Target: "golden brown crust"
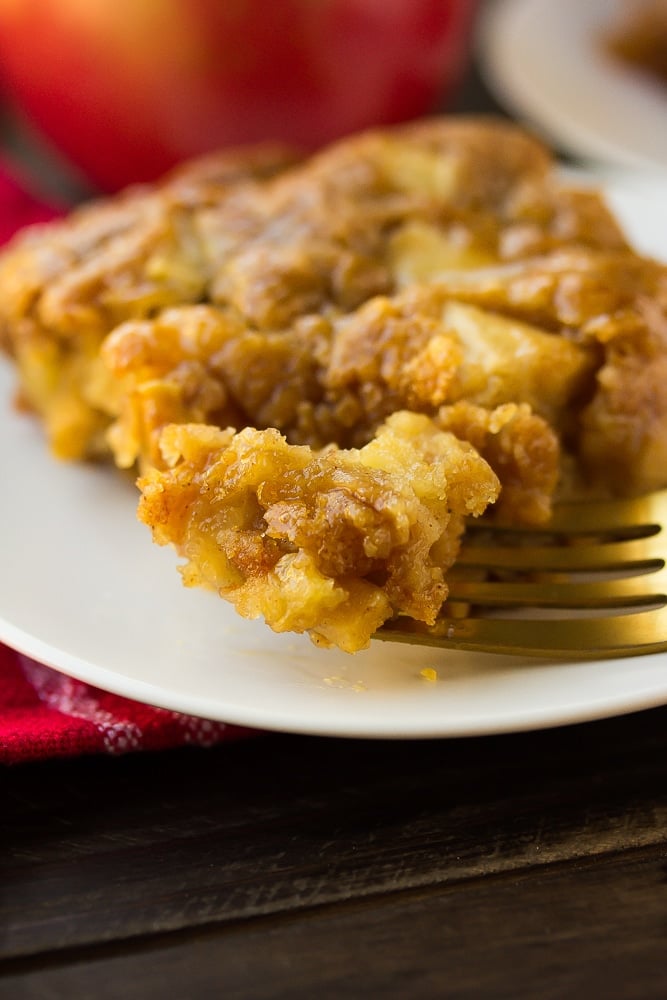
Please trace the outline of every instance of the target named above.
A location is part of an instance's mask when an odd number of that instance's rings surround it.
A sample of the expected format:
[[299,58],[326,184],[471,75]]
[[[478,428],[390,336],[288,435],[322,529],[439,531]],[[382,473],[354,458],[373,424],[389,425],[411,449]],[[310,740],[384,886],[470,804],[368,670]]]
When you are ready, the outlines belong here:
[[452,258],[497,260],[524,256],[565,244],[621,248],[626,245],[622,233],[597,195],[570,192],[553,177],[551,157],[540,143],[507,122],[450,117],[365,134],[339,142],[302,165],[275,178],[256,192],[242,191],[221,208],[203,214],[201,222],[209,259],[217,263],[210,290],[211,300],[234,306],[253,325],[263,329],[283,326],[305,311],[352,310],[373,295],[394,291],[401,278],[393,250],[407,228],[430,227]]
[[561,427],[591,372],[592,359],[586,348],[518,321],[449,300],[437,287],[414,289],[392,299],[377,297],[350,315],[330,320],[312,317],[283,332],[250,331],[234,312],[203,305],[167,310],[155,320],[123,323],[106,340],[101,354],[120,390],[119,416],[108,436],[119,466],[160,465],[159,438],[161,427],[170,422],[206,422],[218,425],[277,427],[294,443],[364,445],[384,418],[400,408],[435,415],[442,404],[465,400],[487,410],[509,402],[535,412],[531,424],[540,437],[546,420]]
[[103,432],[115,410],[116,390],[98,356],[104,337],[118,324],[130,318],[147,318],[170,306],[197,302],[205,296],[209,271],[195,223],[199,212],[222,201],[234,187],[263,179],[294,162],[294,156],[274,147],[261,147],[256,150],[224,153],[202,159],[171,173],[161,184],[130,189],[113,198],[83,206],[63,221],[31,228],[18,235],[0,255],[0,345],[13,356],[19,368],[21,400],[43,416],[53,451],[62,458],[79,458],[108,451]]
[[[634,254],[596,192],[571,190],[555,178],[551,158],[542,145],[507,122],[452,117],[427,121],[346,139],[301,164],[283,150],[264,148],[208,157],[172,173],[164,181],[79,210],[64,222],[30,231],[3,253],[0,264],[0,314],[5,340],[21,371],[23,401],[43,414],[55,452],[65,457],[104,453],[110,445],[119,464],[158,461],[157,436],[163,424],[181,420],[276,426],[298,443],[363,445],[381,420],[398,407],[429,413],[461,399],[490,408],[505,402],[528,403],[605,482],[605,460],[591,460],[591,451],[614,452],[620,423],[596,415],[622,409],[610,400],[609,369],[614,369],[616,399],[635,400],[643,421],[653,388],[642,402],[641,383],[611,356],[611,332],[624,330],[624,349],[641,369],[647,312],[637,303],[648,300],[667,310],[667,269]],[[658,446],[664,406],[659,402],[649,423],[648,454]],[[626,489],[643,489],[645,472],[633,476],[631,447],[620,450],[631,466]],[[579,415],[588,404],[586,442],[580,444]],[[595,382],[596,367],[607,373]],[[523,365],[512,364],[518,350]]]
[[596,376],[596,391],[582,415],[579,448],[580,467],[585,469],[593,483],[607,483],[617,494],[636,495],[664,487],[667,464],[667,318],[652,299],[639,302],[637,322],[605,329],[604,361]]
[[416,286],[395,297],[373,299],[354,314],[335,322],[331,354],[323,379],[330,395],[352,396],[359,401],[364,420],[372,425],[392,410],[403,407],[433,413],[442,404],[466,400],[489,408],[508,402],[526,403],[558,428],[591,372],[593,359],[587,347],[511,317],[464,303],[449,294],[445,285]]
[[548,392],[569,385],[571,391],[551,413],[521,389],[514,391],[514,400],[531,403],[536,411],[551,420],[564,445],[576,457],[578,486],[636,496],[664,486],[667,481],[667,300],[667,266],[631,253],[582,248],[557,250],[545,256],[471,276],[450,275],[439,282],[442,292],[458,300],[509,317],[516,317],[551,332],[563,344],[576,344],[589,361],[568,383],[560,363],[548,374],[549,355],[543,352],[544,371],[537,381],[548,387],[543,402],[548,402]]
[[494,517],[515,524],[540,524],[548,521],[551,511],[551,503],[558,483],[560,454],[558,438],[550,426],[532,412],[526,404],[506,403],[491,411],[464,401],[440,409],[435,420],[436,425],[453,433],[457,438],[470,442],[496,473],[501,483],[501,493],[491,512]]
[[[163,309],[208,301],[238,313],[250,331],[280,332],[307,316],[329,317],[356,309],[375,294],[396,292],[425,257],[431,272],[444,261],[456,268],[525,257],[560,245],[624,248],[626,241],[597,195],[566,190],[554,177],[551,158],[542,145],[507,122],[450,117],[365,134],[338,143],[300,165],[285,151],[266,148],[212,156],[175,172],[158,185],[131,190],[115,198],[78,210],[68,220],[34,230],[17,239],[0,257],[0,327],[5,347],[14,355],[21,372],[23,400],[43,415],[54,451],[67,458],[105,451],[104,429],[117,412],[118,391],[98,356],[101,340],[121,322],[152,319]],[[306,412],[300,416],[304,441],[318,420]],[[321,434],[329,434],[329,410],[320,414]]]

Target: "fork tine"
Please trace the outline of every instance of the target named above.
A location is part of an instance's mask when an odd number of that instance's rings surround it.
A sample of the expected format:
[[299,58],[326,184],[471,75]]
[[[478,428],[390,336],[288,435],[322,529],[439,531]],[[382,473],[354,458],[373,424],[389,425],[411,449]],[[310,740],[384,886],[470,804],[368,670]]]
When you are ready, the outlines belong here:
[[629,615],[591,619],[525,619],[519,620],[472,618],[439,620],[435,626],[409,629],[399,622],[387,624],[376,634],[377,638],[447,649],[455,649],[545,657],[571,657],[575,654],[577,659],[591,659],[629,656],[663,651],[667,649],[667,606]]
[[480,605],[514,605],[573,608],[626,606],[658,603],[662,598],[667,604],[667,572],[663,569],[635,576],[595,581],[577,582],[541,580],[531,581],[478,581],[450,578],[448,600],[470,602]]
[[[667,651],[667,574],[664,526],[667,522],[667,490],[637,499],[605,502],[583,502],[560,505],[545,529],[523,529],[483,522],[469,532],[451,576],[448,601],[471,606],[467,617],[442,617],[431,628],[402,617],[387,623],[377,634],[378,638],[436,647],[546,657],[606,658]],[[472,580],[469,569],[483,569],[492,579]],[[502,578],[493,580],[494,570]]]
[[520,570],[602,571],[635,567],[640,569],[661,568],[663,560],[656,555],[656,544],[653,536],[645,538],[637,538],[614,542],[601,541],[587,544],[551,545],[466,544],[462,548],[457,559],[457,564],[463,566]]

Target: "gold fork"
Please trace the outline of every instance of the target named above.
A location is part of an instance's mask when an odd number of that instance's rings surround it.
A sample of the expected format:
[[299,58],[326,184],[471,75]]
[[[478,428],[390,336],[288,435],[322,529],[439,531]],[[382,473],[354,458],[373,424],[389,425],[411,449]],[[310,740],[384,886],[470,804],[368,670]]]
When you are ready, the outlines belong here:
[[449,577],[450,592],[444,615],[431,628],[401,617],[390,621],[376,634],[376,638],[448,648],[551,657],[606,658],[652,653],[667,649],[667,490],[636,499],[559,504],[547,526],[540,529],[515,529],[482,522],[469,528],[455,570]]

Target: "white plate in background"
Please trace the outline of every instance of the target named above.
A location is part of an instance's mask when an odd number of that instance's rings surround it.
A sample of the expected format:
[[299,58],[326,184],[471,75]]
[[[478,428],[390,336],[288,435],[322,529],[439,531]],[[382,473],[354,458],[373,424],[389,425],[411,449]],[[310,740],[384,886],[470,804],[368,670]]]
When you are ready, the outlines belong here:
[[653,171],[667,169],[667,85],[614,60],[605,50],[602,40],[626,4],[621,0],[492,0],[481,16],[478,36],[481,71],[498,100],[567,152],[586,158]]

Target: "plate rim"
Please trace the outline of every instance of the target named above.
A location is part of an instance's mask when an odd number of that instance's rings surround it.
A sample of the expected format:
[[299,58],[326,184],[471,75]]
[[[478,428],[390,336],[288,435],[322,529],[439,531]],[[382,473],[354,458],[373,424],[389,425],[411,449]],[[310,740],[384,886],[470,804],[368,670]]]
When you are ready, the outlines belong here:
[[[618,694],[563,707],[555,712],[546,705],[541,712],[532,709],[507,718],[501,722],[496,719],[472,723],[464,718],[459,725],[407,727],[398,731],[395,726],[370,725],[366,721],[361,727],[354,725],[341,726],[315,720],[310,723],[276,716],[263,709],[236,711],[232,709],[203,704],[202,695],[183,695],[143,680],[126,676],[69,654],[54,655],[53,647],[15,627],[0,614],[0,640],[18,654],[103,691],[166,710],[239,727],[284,734],[351,739],[386,740],[416,740],[473,738],[543,730],[609,719],[667,705],[667,671],[663,687],[637,692],[632,696]],[[667,653],[655,653],[622,659],[667,664]],[[548,664],[554,668],[583,666],[586,662],[572,659]],[[595,664],[619,662],[615,659],[606,661],[596,660]]]
[[[575,156],[615,167],[660,174],[667,171],[667,152],[664,159],[625,145],[607,134],[590,130],[590,125],[573,118],[566,108],[561,108],[534,86],[528,86],[520,68],[520,58],[509,58],[518,54],[516,23],[528,9],[535,16],[535,0],[492,0],[480,13],[476,29],[475,44],[480,72],[488,87],[499,100],[549,141]],[[667,117],[667,89],[638,72],[614,70],[610,63],[604,70],[605,79],[622,89],[629,96],[632,91],[642,98],[642,103],[655,100],[664,103],[664,116]],[[581,12],[587,7],[576,0],[563,0],[555,5],[548,0],[538,0],[542,8],[557,9],[561,17],[569,17],[573,12],[575,26],[581,22]],[[591,2],[596,2],[598,10],[609,5],[608,0],[591,0],[587,6],[591,10]],[[593,77],[600,71],[594,68]]]

